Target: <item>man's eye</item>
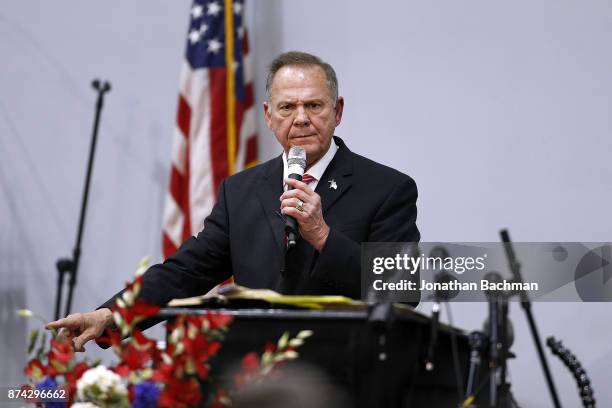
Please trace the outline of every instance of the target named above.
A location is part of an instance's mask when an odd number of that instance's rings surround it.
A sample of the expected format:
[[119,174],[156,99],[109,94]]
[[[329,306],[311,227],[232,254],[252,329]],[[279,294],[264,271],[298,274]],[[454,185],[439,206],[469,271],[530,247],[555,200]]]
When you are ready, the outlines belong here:
[[320,103],[310,103],[309,105],[308,103],[308,108],[316,110],[321,108],[322,106],[322,104]]

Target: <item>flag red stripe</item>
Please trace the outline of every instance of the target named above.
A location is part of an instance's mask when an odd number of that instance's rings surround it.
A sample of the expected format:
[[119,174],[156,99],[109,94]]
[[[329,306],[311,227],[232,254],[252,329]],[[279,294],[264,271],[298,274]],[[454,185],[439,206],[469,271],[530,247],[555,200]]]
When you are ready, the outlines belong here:
[[211,104],[210,145],[213,179],[213,186],[215,193],[215,199],[218,192],[217,190],[221,182],[228,174],[227,138],[226,107],[226,70],[222,68],[210,68],[209,73],[211,94],[210,99]]
[[182,240],[184,241],[189,238],[192,234],[191,227],[191,217],[190,194],[189,190],[190,180],[191,175],[190,172],[190,161],[191,147],[189,142],[186,147],[185,158],[185,171],[183,176],[182,174],[182,184],[183,182],[181,200],[178,204],[181,209],[183,213],[184,218],[183,219],[184,221],[182,233]]
[[[170,192],[177,205],[182,211],[185,221],[189,220],[189,174],[186,170],[185,174],[181,174],[173,165],[171,171]],[[184,222],[182,238],[188,237],[190,234],[189,222]],[[187,169],[188,167],[188,155],[185,162]]]
[[258,155],[257,142],[257,136],[258,135],[254,134],[247,139],[246,148],[245,161],[245,165],[249,164],[256,160]]
[[253,84],[254,83],[250,82],[245,84],[245,99],[243,103],[246,109],[251,108],[254,104],[254,97]]
[[187,102],[182,95],[179,95],[179,98],[177,112],[177,124],[182,133],[183,136],[186,137],[189,135],[190,123],[191,113],[191,109]]

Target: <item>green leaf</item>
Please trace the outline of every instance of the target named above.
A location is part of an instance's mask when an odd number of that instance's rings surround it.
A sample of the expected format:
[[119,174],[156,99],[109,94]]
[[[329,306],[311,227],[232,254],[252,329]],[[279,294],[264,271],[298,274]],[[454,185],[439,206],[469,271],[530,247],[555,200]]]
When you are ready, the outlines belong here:
[[34,349],[35,346],[38,339],[39,334],[39,330],[35,329],[30,332],[27,351],[28,355],[31,354]]
[[42,337],[41,335],[40,340],[39,347],[36,352],[37,358],[38,359],[42,361],[42,358],[46,355],[47,337],[47,332],[43,332]]

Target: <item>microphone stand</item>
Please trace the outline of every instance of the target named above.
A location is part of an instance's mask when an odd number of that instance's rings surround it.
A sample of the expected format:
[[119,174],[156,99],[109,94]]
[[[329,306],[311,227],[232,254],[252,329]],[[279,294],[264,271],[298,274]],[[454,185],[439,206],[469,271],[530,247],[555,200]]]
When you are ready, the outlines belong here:
[[515,356],[509,351],[510,341],[508,331],[509,322],[508,313],[509,309],[508,304],[508,298],[513,294],[502,291],[497,291],[490,296],[489,303],[489,339],[490,343],[489,347],[490,363],[489,379],[490,393],[490,407],[497,407],[504,408],[511,407],[513,400],[510,391],[510,384],[506,383],[507,371],[507,360]]
[[[506,383],[507,360],[516,356],[509,351],[512,340],[509,333],[510,323],[508,316],[508,299],[515,293],[497,290],[485,291],[488,305],[488,318],[484,326],[485,333],[473,332],[470,336],[471,355],[470,362],[470,376],[462,407],[471,407],[478,393],[485,384],[489,382],[489,408],[509,408],[515,405],[510,389],[510,384]],[[486,379],[474,388],[480,358],[479,354],[484,348],[485,341],[488,345],[488,373]],[[502,277],[496,272],[489,272],[484,278],[497,283],[502,282]]]
[[483,351],[486,339],[484,334],[478,331],[474,331],[469,335],[470,355],[470,359],[468,379],[464,396],[464,400],[460,407],[475,407],[472,403],[475,397],[476,391],[476,387],[475,387],[482,359],[481,358],[481,352]]
[[[521,306],[527,318],[532,336],[534,341],[549,390],[555,408],[561,408],[560,402],[546,358],[535,321],[531,309],[531,303],[527,294],[523,289],[519,292],[521,299]],[[523,283],[523,280],[520,271],[520,264],[516,259],[508,231],[504,229],[500,231],[501,238],[504,245],[510,268],[515,282]]]
[[499,370],[500,360],[499,356],[500,344],[500,339],[498,336],[499,321],[498,310],[498,300],[496,295],[491,295],[489,301],[489,377],[490,407],[498,407],[498,385],[497,378]]
[[55,303],[55,320],[60,319],[60,311],[63,295],[64,278],[67,273],[69,275],[68,288],[68,295],[66,301],[64,316],[69,314],[70,312],[81,252],[81,244],[84,227],[90,184],[98,132],[100,117],[103,106],[104,96],[106,92],[110,91],[111,87],[109,82],[95,79],[92,83],[92,87],[97,91],[97,99],[95,107],[95,114],[85,182],[81,205],[76,241],[71,258],[62,258],[57,261],[56,264],[58,274],[57,279],[57,289]]

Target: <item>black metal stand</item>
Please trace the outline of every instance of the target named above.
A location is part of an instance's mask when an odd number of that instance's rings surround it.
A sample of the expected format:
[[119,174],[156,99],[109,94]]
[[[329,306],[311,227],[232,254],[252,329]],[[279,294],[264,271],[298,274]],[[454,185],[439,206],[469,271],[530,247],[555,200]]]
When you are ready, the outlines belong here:
[[[525,291],[520,291],[521,305],[526,315],[539,358],[546,380],[553,403],[555,408],[560,408],[561,406],[548,364],[546,358],[535,321],[532,313],[530,300]],[[500,233],[504,245],[510,268],[513,274],[513,278],[515,282],[523,283],[523,280],[520,271],[520,264],[516,258],[508,232],[504,228]]]
[[55,320],[60,319],[60,311],[63,295],[64,278],[67,273],[69,275],[68,288],[68,295],[65,308],[64,316],[70,313],[71,306],[81,252],[81,243],[84,225],[92,170],[100,118],[101,113],[103,106],[104,96],[106,92],[110,91],[112,85],[107,81],[101,81],[96,79],[92,82],[92,86],[98,93],[97,98],[95,115],[87,169],[79,220],[76,242],[73,251],[72,258],[62,258],[58,260],[56,264],[58,275],[55,308]]
[[478,377],[478,374],[482,360],[481,358],[481,354],[484,348],[486,340],[485,336],[482,332],[474,331],[469,335],[470,355],[470,361],[468,379],[464,396],[464,402],[461,406],[472,406],[471,400],[476,393],[476,385]]
[[498,329],[499,327],[498,302],[497,298],[493,296],[489,301],[489,339],[490,343],[489,348],[489,377],[490,407],[498,407],[498,378],[500,367],[500,344],[505,340],[499,338]]

